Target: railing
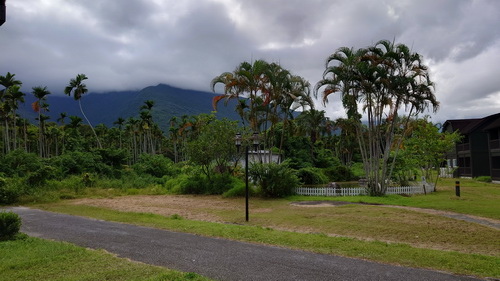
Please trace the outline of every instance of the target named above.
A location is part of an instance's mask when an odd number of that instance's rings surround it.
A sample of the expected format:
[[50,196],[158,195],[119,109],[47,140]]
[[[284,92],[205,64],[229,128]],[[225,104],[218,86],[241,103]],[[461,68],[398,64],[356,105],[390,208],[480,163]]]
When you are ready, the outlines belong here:
[[[316,196],[350,196],[367,195],[368,193],[367,188],[361,187],[339,188],[324,187],[298,187],[295,191],[297,195]],[[386,194],[422,194],[436,191],[433,185],[424,182],[420,185],[411,186],[389,187],[387,189]]]
[[500,180],[500,169],[492,169],[491,172],[491,176],[493,180]]
[[490,149],[499,149],[500,147],[500,139],[495,139],[497,140],[490,140]]
[[464,143],[466,144],[458,144],[457,147],[457,152],[460,151],[469,151],[470,149],[470,144],[468,143]]

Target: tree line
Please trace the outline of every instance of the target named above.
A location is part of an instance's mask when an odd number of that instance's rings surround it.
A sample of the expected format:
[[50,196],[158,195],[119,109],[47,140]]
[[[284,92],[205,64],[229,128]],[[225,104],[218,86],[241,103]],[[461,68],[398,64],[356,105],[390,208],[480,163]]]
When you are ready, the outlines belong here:
[[[45,113],[51,109],[46,97],[52,93],[45,86],[33,87],[31,92],[37,100],[31,106],[37,114],[37,124],[32,124],[18,115],[17,110],[27,94],[21,91],[22,82],[10,73],[0,77],[0,110],[2,155],[6,156],[15,151],[35,153],[42,159],[48,159],[76,151],[99,153],[116,165],[133,165],[139,162],[142,155],[160,155],[169,159],[174,163],[192,163],[200,166],[203,174],[209,178],[215,173],[235,172],[234,160],[239,157],[234,145],[234,135],[240,131],[248,142],[255,133],[260,137],[259,149],[266,152],[262,157],[270,157],[273,152],[287,159],[287,166],[298,171],[302,182],[314,183],[332,180],[355,178],[352,171],[353,163],[360,163],[372,195],[383,195],[390,180],[408,181],[422,167],[438,167],[444,152],[451,147],[458,136],[448,137],[439,132],[435,124],[419,116],[427,110],[436,111],[438,106],[428,68],[419,54],[411,51],[406,45],[383,40],[366,48],[357,49],[341,47],[326,59],[324,76],[313,88],[308,81],[277,64],[259,60],[252,62],[242,62],[234,70],[215,76],[209,85],[215,93],[221,85],[224,93],[212,99],[214,109],[232,99],[237,99],[235,110],[241,118],[240,122],[216,119],[213,114],[175,116],[169,120],[169,132],[162,132],[152,118],[154,101],[149,100],[139,107],[137,116],[128,119],[118,118],[111,129],[102,124],[93,127],[81,106],[81,98],[89,91],[84,81],[88,79],[84,73],[70,79],[63,92],[75,99],[87,124],[78,116],[68,116],[63,111],[57,120],[50,120]],[[324,111],[315,109],[314,99],[321,96],[325,106],[331,94],[340,95],[347,118],[329,119]],[[406,158],[424,159],[421,155],[427,153],[410,140],[426,134],[433,135],[435,142],[428,144],[428,149],[439,147],[430,160],[427,156],[425,161],[401,161],[401,154]]]

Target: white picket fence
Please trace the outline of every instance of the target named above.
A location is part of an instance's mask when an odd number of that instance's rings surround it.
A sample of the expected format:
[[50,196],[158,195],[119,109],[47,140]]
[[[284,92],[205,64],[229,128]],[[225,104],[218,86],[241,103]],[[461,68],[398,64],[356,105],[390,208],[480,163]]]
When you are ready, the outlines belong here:
[[[366,188],[364,187],[334,188],[330,187],[298,187],[295,191],[297,195],[316,196],[350,196],[367,195],[368,193]],[[435,190],[433,185],[426,183],[421,183],[423,184],[412,186],[388,187],[386,193],[387,194],[404,194],[408,195],[429,193]]]

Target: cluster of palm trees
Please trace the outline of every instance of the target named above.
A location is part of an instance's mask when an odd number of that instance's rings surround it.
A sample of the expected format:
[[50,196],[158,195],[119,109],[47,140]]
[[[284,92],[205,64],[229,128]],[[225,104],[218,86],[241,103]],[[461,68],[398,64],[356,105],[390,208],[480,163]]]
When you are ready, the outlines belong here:
[[276,63],[269,63],[263,60],[258,60],[252,63],[244,62],[237,66],[235,70],[231,72],[225,72],[214,78],[211,82],[211,87],[214,93],[218,84],[224,84],[224,94],[215,97],[213,101],[214,110],[219,102],[224,99],[226,103],[233,98],[238,100],[236,110],[240,116],[244,125],[248,126],[253,132],[264,133],[265,145],[268,147],[279,147],[280,151],[282,147],[285,134],[281,134],[281,139],[279,144],[275,143],[276,124],[283,121],[283,132],[287,129],[288,121],[293,115],[294,110],[301,108],[303,111],[315,107],[311,95],[309,82],[300,76],[294,75],[288,70]]
[[[394,166],[395,155],[404,137],[409,120],[429,108],[437,110],[439,104],[436,99],[433,92],[433,84],[430,79],[428,70],[420,54],[411,51],[406,45],[383,40],[372,46],[355,50],[347,47],[340,48],[327,59],[323,79],[318,82],[315,88],[316,95],[322,88],[322,96],[325,104],[331,94],[340,94],[350,123],[355,129],[364,166],[370,189],[373,194],[384,194]],[[368,120],[366,125],[361,122],[362,115]]]

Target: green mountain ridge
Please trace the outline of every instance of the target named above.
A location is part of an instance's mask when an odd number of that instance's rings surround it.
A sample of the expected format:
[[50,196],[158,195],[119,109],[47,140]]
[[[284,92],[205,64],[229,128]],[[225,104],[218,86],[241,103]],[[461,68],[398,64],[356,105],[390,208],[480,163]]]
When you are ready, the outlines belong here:
[[[165,133],[168,129],[170,119],[175,116],[180,118],[184,115],[197,115],[203,113],[209,114],[213,111],[212,104],[212,99],[216,94],[209,92],[198,91],[178,88],[163,84],[154,86],[150,86],[138,91],[127,91],[85,94],[81,99],[82,106],[85,113],[93,125],[102,124],[112,128],[114,122],[120,117],[124,119],[139,116],[140,108],[146,100],[153,100],[155,103],[151,112],[154,120]],[[68,116],[78,116],[83,118],[77,102],[71,97],[53,94],[48,96],[49,112],[43,113],[51,117],[49,121],[56,122],[62,112],[66,112]],[[35,100],[32,94],[27,94],[25,98],[25,103],[20,106],[19,113],[22,117],[26,118],[35,124],[37,115],[30,106]],[[221,102],[215,115],[219,118],[227,118],[233,120],[240,120],[240,118],[234,110],[237,101],[230,101],[226,108]]]

